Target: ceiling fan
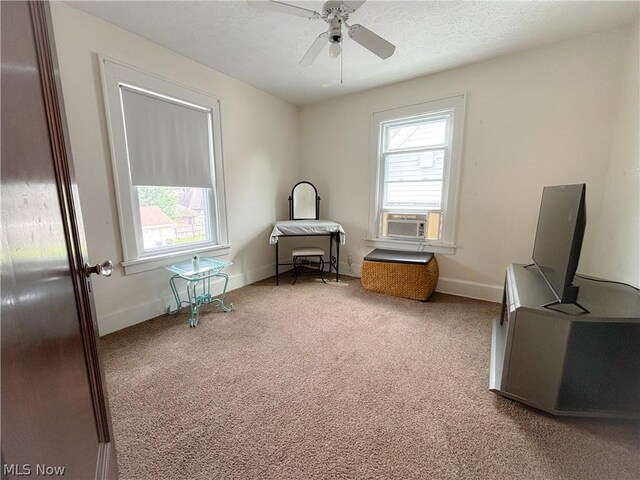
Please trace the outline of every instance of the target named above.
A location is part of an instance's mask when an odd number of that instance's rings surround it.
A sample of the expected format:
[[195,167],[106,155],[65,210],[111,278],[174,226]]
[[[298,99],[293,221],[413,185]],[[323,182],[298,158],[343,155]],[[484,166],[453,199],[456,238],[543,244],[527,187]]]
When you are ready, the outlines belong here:
[[321,19],[329,25],[329,29],[318,36],[299,63],[303,66],[308,66],[312,64],[326,45],[330,44],[329,53],[331,57],[336,58],[341,54],[343,37],[342,30],[343,25],[346,27],[349,37],[362,46],[383,59],[389,58],[395,51],[395,46],[386,40],[359,24],[349,25],[347,21],[351,15],[367,1],[326,1],[323,5],[321,13],[301,7],[277,1],[262,1],[248,0],[248,3],[254,6],[310,19]]

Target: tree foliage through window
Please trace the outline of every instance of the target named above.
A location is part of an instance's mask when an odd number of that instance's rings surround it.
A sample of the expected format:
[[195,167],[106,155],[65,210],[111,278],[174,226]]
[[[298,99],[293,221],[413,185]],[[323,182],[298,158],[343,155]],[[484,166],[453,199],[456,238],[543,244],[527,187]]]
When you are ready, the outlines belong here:
[[178,207],[178,193],[176,189],[170,189],[165,187],[151,186],[140,186],[138,189],[139,201],[141,206],[157,206],[166,214],[173,219],[177,220],[179,216]]

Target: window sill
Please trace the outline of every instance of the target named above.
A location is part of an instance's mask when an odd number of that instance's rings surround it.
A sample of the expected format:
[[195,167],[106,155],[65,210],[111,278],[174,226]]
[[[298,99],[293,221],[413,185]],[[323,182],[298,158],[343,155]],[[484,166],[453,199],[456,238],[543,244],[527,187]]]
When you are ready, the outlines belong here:
[[423,251],[451,255],[455,254],[456,249],[456,245],[452,244],[437,242],[423,242],[407,240],[399,240],[376,238],[365,238],[367,245],[378,248],[399,250],[406,251]]
[[167,266],[177,262],[190,259],[194,253],[203,254],[211,252],[215,252],[215,256],[220,256],[227,255],[231,245],[222,245],[198,247],[190,249],[173,252],[169,252],[134,260],[121,262],[121,264],[124,268],[125,275],[134,274],[153,270]]

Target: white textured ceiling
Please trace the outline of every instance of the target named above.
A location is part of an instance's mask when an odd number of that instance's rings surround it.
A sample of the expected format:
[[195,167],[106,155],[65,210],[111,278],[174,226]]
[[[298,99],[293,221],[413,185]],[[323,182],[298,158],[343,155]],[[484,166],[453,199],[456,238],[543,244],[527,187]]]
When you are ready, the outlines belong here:
[[[331,59],[325,50],[311,67],[301,67],[298,62],[319,33],[327,29],[322,20],[311,20],[252,7],[244,1],[73,1],[69,4],[251,85],[298,105],[391,83],[485,59],[614,27],[638,19],[638,2],[525,2],[383,1],[370,0],[351,16],[350,23],[360,23],[396,45],[395,55],[386,60],[381,60],[348,38],[344,42],[344,84],[340,84],[340,59]],[[320,12],[323,1],[292,1],[288,2]]]

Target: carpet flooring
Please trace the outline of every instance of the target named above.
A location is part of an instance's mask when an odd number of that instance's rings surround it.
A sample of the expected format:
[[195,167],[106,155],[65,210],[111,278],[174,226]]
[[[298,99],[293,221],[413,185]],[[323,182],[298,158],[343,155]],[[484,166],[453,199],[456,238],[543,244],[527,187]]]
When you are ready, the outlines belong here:
[[325,285],[307,277],[291,287],[286,280],[277,288],[271,279],[227,293],[236,310],[228,315],[206,306],[198,328],[188,329],[186,314],[159,317],[102,338],[102,349],[121,479],[446,479],[640,479],[640,443],[638,423],[611,420],[552,417],[488,392],[491,321],[499,315],[499,305],[437,293],[425,303],[366,292],[357,278]]

